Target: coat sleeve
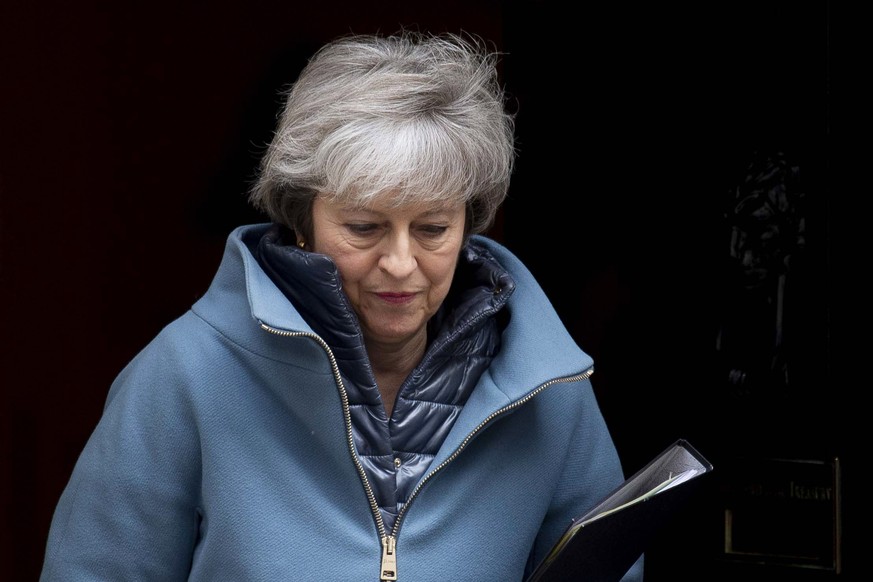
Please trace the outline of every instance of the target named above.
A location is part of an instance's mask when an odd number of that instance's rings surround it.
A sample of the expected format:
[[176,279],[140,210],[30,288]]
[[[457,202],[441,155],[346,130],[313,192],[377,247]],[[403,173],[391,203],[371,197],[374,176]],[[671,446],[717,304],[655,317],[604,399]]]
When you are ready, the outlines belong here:
[[126,367],[111,386],[102,417],[84,448],[55,510],[49,534],[40,581],[157,580],[167,582],[187,579],[199,525],[198,499],[200,467],[198,439],[190,400],[179,372],[179,353],[158,337]]

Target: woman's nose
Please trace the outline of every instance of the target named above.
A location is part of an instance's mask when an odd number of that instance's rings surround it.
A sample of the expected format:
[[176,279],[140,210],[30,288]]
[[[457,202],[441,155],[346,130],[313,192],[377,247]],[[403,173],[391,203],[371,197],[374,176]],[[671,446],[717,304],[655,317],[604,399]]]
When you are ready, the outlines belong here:
[[413,272],[417,266],[417,262],[413,250],[413,244],[410,236],[406,233],[402,233],[390,237],[386,242],[386,247],[379,260],[379,266],[384,270],[393,276],[399,278],[407,276]]

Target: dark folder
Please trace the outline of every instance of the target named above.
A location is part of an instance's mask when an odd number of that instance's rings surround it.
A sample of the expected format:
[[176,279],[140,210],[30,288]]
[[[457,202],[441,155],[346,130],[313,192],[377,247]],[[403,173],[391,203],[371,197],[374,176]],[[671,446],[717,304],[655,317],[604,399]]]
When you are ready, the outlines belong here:
[[575,518],[550,552],[525,582],[563,582],[574,581],[597,582],[617,582],[643,553],[652,537],[688,499],[698,482],[697,478],[713,469],[712,464],[684,439],[679,439],[583,515]]

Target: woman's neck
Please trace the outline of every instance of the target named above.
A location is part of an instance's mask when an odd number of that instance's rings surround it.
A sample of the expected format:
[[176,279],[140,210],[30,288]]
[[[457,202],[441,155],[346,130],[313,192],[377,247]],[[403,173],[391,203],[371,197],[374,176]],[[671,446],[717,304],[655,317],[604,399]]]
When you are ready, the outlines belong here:
[[365,340],[365,344],[374,376],[388,416],[390,418],[396,399],[401,387],[408,376],[419,363],[424,355],[427,344],[427,337],[426,330],[422,329],[417,335],[401,343],[387,343]]

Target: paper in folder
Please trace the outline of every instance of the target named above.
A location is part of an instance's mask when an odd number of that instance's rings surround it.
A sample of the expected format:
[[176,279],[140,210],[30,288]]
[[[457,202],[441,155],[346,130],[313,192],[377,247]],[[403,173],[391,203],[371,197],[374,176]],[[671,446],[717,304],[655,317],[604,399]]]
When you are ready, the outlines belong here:
[[654,535],[688,499],[699,476],[711,472],[713,465],[684,439],[680,439],[666,449],[587,512],[573,520],[566,531],[526,582],[563,582],[574,581],[599,582],[617,582],[644,552],[648,543]]

